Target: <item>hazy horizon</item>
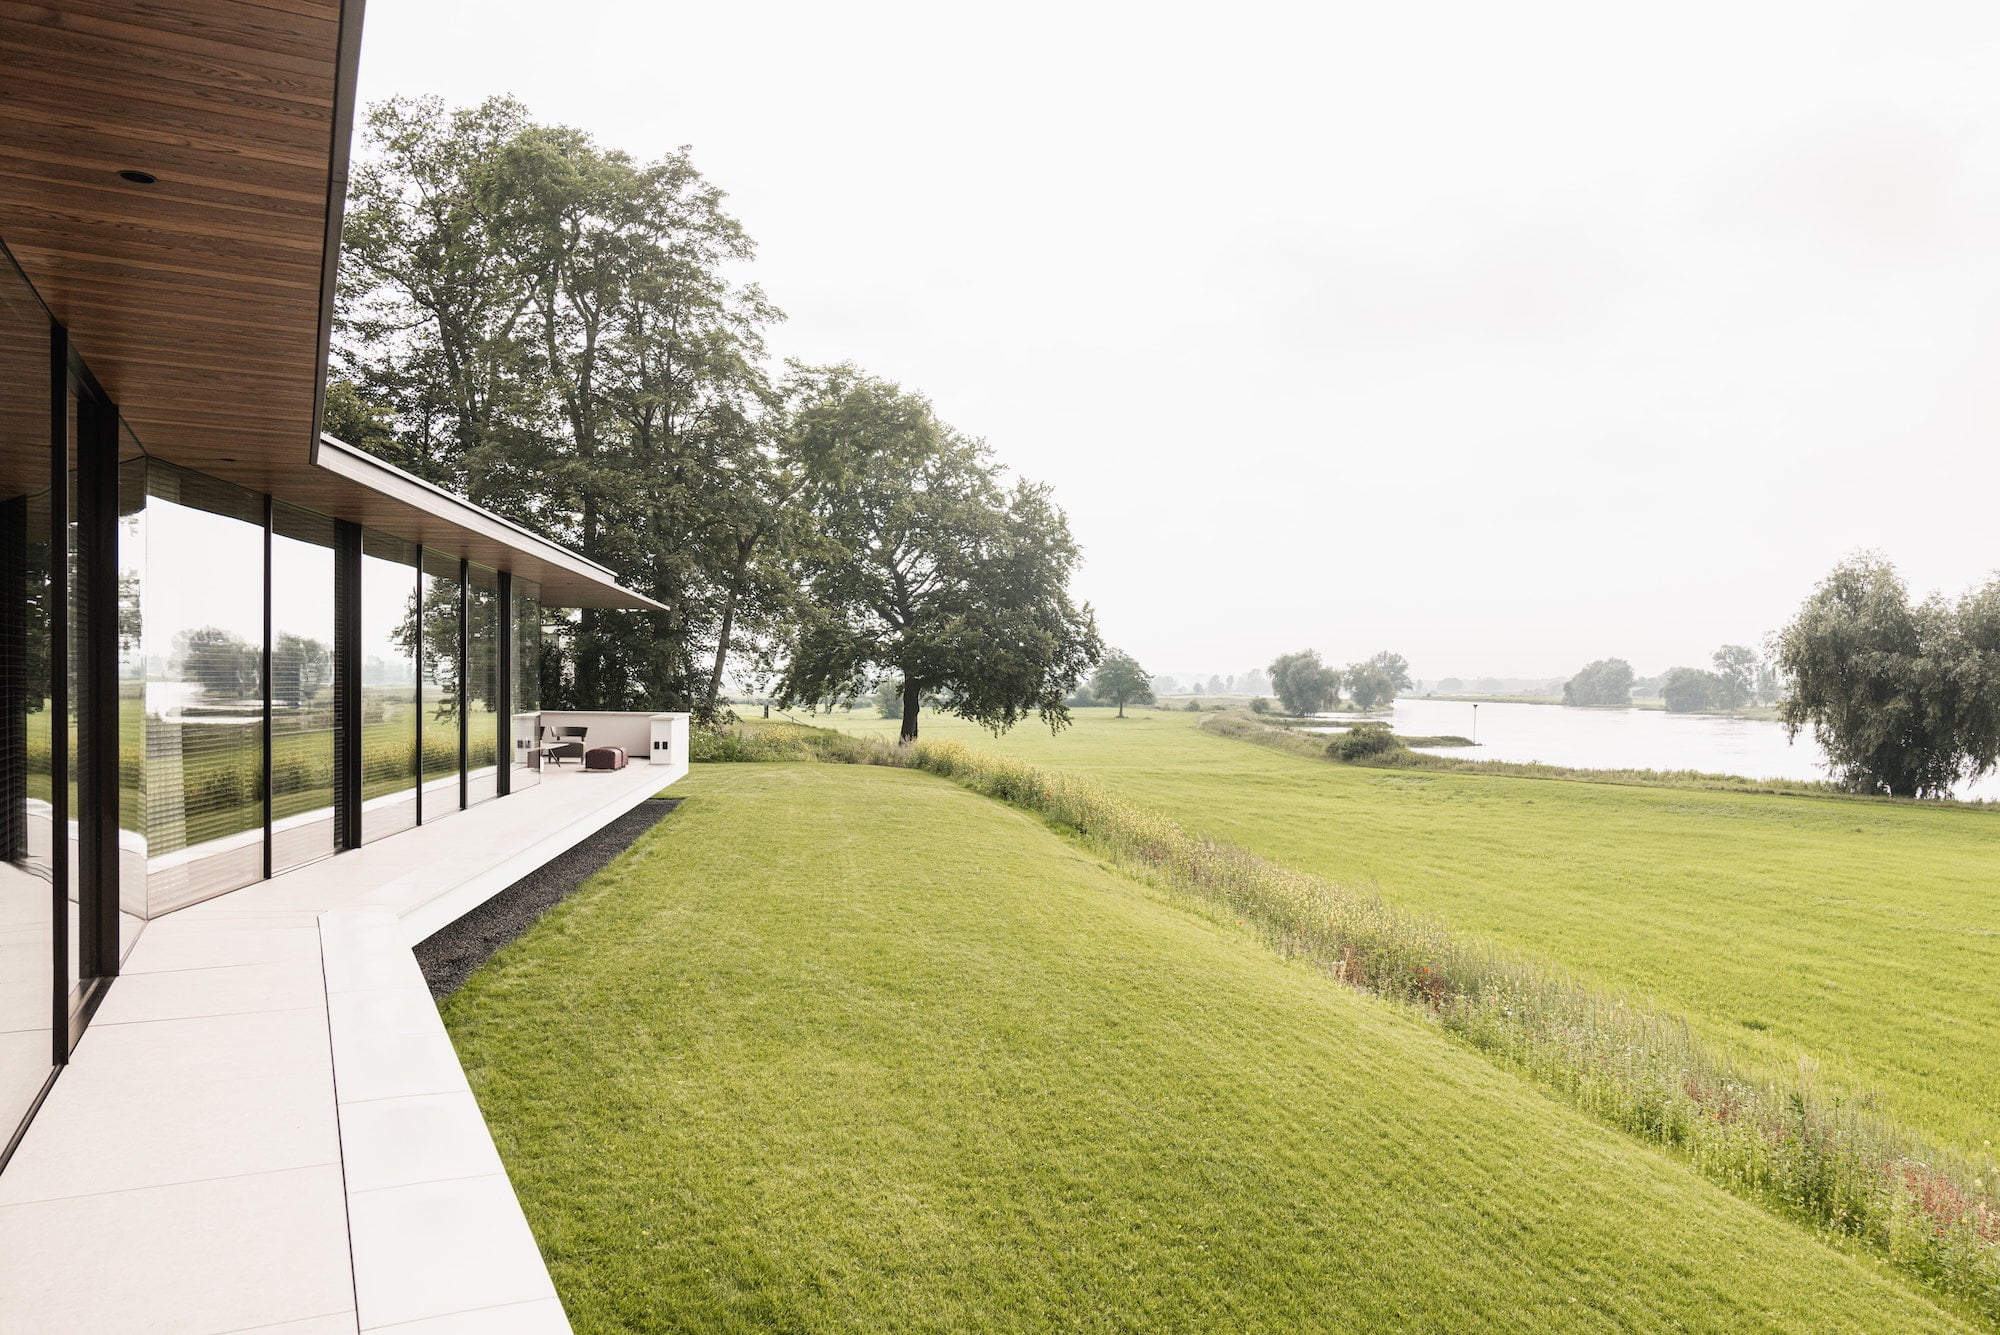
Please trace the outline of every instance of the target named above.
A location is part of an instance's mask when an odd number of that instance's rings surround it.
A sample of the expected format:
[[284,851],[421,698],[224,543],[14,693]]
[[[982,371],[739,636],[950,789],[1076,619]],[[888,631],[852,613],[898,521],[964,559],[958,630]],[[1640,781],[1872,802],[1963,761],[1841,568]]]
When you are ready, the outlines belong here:
[[1968,4],[1679,6],[1670,15],[1583,4],[952,10],[923,6],[701,8],[585,0],[569,5],[373,0],[366,15],[360,96],[436,94],[463,106],[500,92],[644,159],[685,144],[761,248],[750,274],[788,314],[771,350],[813,362],[847,360],[918,390],[1025,476],[1052,482],[1088,557],[1076,590],[1096,605],[1107,640],[1163,671],[1236,673],[1307,645],[1339,664],[1389,648],[1420,676],[1564,677],[1590,659],[1619,655],[1646,676],[1733,642],[1759,645],[1844,553],[1879,547],[1918,590],[1960,591],[2000,564],[1983,531],[2000,468],[2000,400],[1987,387],[2000,342],[2000,147],[1988,84],[2000,47],[2000,12]]

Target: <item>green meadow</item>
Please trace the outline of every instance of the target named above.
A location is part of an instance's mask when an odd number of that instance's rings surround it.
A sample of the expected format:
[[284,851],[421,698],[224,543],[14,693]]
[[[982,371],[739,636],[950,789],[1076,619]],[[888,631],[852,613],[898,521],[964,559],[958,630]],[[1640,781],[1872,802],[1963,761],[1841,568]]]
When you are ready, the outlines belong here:
[[[1388,901],[1437,916],[1453,928],[1553,962],[1587,981],[1689,1018],[1699,1034],[1754,1065],[1794,1071],[1877,1097],[1883,1110],[1919,1131],[1976,1149],[2000,1139],[2000,860],[2000,811],[1830,797],[1809,797],[1343,766],[1197,731],[1198,714],[1141,710],[1121,722],[1107,709],[1085,709],[1062,735],[1029,723],[998,739],[959,721],[927,715],[923,735],[952,738],[1095,777],[1121,795],[1159,810],[1190,828],[1343,883],[1375,886]],[[857,734],[893,735],[894,723],[857,713],[820,722]]]
[[[1271,952],[1245,932],[1177,906],[1034,819],[929,774],[885,767],[799,764],[704,765],[674,790],[686,804],[475,975],[442,1010],[577,1331],[1419,1331],[1938,1331],[1970,1329],[1882,1269],[1715,1187],[1684,1166],[1588,1119],[1455,1043],[1410,1011],[1357,993]],[[1316,791],[1310,769],[1155,718],[1115,733],[1087,721],[1071,744],[1134,784],[1207,752],[1278,789]]]

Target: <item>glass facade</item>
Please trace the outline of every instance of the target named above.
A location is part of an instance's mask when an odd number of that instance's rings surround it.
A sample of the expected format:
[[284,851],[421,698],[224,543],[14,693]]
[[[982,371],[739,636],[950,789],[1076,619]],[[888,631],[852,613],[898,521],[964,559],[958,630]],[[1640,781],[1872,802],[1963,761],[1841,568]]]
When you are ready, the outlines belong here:
[[143,712],[145,703],[146,665],[142,629],[143,518],[146,481],[145,461],[137,458],[122,459],[119,465],[117,563],[117,666],[120,739],[118,767],[120,958],[132,948],[146,917],[147,855],[145,836],[147,766],[144,762]]
[[542,608],[536,584],[150,457],[2,247],[0,251],[0,1166],[151,919],[538,782]]
[[6,1143],[38,1097],[55,1064],[51,1029],[55,1021],[58,897],[55,891],[52,706],[55,682],[53,582],[50,322],[20,275],[0,256],[0,1146]]
[[462,808],[461,757],[463,714],[462,628],[463,614],[462,563],[458,558],[427,550],[423,553],[420,592],[421,633],[414,637],[420,652],[419,707],[423,792],[420,818],[430,822]]
[[270,771],[271,813],[270,864],[274,874],[335,853],[336,762],[338,733],[334,698],[335,590],[336,527],[331,519],[279,502],[272,503],[270,542]]
[[536,781],[541,612],[536,585],[151,458],[69,350],[63,333],[0,249],[0,1163],[149,919],[498,796]]
[[466,723],[466,790],[468,806],[499,795],[500,712],[503,611],[500,602],[500,578],[495,572],[475,564],[468,566],[465,602],[467,631],[464,688]]
[[137,584],[138,638],[144,652],[143,709],[137,719],[120,720],[141,735],[120,740],[143,751],[144,912],[154,916],[260,879],[264,875],[265,503],[260,495],[176,467],[148,464],[143,510],[125,521],[144,549],[132,566]]
[[511,711],[510,732],[513,745],[509,784],[514,791],[539,781],[538,728],[540,715],[542,611],[539,585],[518,578],[511,580],[509,628],[510,642]]
[[362,836],[366,842],[413,827],[417,824],[418,684],[416,653],[418,547],[402,540],[370,531],[363,534],[360,589]]

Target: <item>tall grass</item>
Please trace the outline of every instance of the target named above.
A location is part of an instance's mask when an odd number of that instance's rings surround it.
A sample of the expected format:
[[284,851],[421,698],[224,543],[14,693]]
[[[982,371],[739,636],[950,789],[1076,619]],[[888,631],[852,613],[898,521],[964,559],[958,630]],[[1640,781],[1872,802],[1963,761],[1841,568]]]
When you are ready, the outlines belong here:
[[1511,956],[1380,899],[1190,833],[1161,814],[1118,799],[1092,781],[946,741],[903,746],[789,725],[782,729],[744,729],[709,746],[764,753],[758,757],[899,765],[924,770],[1044,818],[1184,899],[1253,931],[1281,954],[1313,963],[1347,985],[1415,1008],[1472,1047],[1629,1134],[1670,1149],[1726,1189],[1799,1217],[1883,1256],[1913,1276],[2000,1323],[2000,1166],[1990,1146],[1979,1160],[1931,1145],[1870,1110],[1869,1101],[1821,1085],[1809,1063],[1783,1076],[1747,1072],[1704,1047],[1683,1022],[1578,984],[1540,962]]

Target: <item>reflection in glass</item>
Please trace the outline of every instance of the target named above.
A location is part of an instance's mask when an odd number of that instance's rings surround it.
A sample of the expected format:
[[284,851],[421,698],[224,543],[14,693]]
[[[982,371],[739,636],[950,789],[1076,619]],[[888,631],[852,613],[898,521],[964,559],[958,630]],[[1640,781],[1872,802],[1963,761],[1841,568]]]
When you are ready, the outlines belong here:
[[85,758],[78,752],[77,721],[80,651],[78,632],[84,613],[77,574],[78,528],[76,521],[76,484],[80,398],[73,384],[66,388],[65,486],[68,496],[66,519],[60,520],[67,559],[59,562],[52,556],[52,577],[61,581],[68,636],[59,670],[65,679],[67,707],[61,720],[67,777],[61,810],[65,817],[54,831],[66,844],[63,876],[67,916],[65,976],[69,980],[68,1009],[73,1013],[83,1000],[87,983],[81,971],[83,919],[80,909],[81,862],[78,785]]
[[497,795],[497,760],[500,742],[498,723],[501,619],[498,574],[475,564],[468,569],[466,604],[467,628],[466,699],[467,723],[467,804],[480,802]]
[[413,544],[371,531],[363,531],[360,625],[362,720],[361,736],[363,801],[362,834],[365,843],[416,825],[417,720],[414,626],[416,620],[417,550]]
[[[148,913],[146,770],[143,714],[146,682],[143,624],[144,509],[146,500],[146,460],[133,456],[119,465],[117,553],[117,651],[115,657],[119,704],[118,833],[119,854],[120,958],[130,953]],[[120,454],[137,453],[127,429]]]
[[52,608],[49,385],[50,323],[11,263],[0,255],[0,1144],[6,1143],[51,1072],[56,904],[52,884],[51,616]]
[[154,462],[147,467],[140,629],[145,664],[144,705],[146,904],[151,917],[258,879],[263,873],[263,497],[227,483]]
[[539,584],[516,577],[511,583],[511,614],[509,628],[512,637],[511,656],[512,681],[510,685],[513,749],[510,789],[516,792],[539,781],[540,756],[536,750],[541,691],[541,612]]
[[420,730],[423,764],[422,820],[428,823],[460,809],[460,736],[463,674],[460,659],[460,560],[427,550],[423,554],[422,601],[422,628],[420,637]]
[[272,870],[274,874],[332,854],[335,850],[334,804],[335,734],[333,682],[335,529],[331,519],[275,501],[272,510],[271,567],[272,588],[271,703]]

